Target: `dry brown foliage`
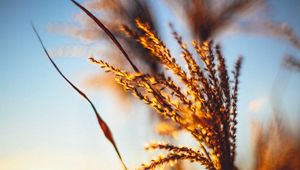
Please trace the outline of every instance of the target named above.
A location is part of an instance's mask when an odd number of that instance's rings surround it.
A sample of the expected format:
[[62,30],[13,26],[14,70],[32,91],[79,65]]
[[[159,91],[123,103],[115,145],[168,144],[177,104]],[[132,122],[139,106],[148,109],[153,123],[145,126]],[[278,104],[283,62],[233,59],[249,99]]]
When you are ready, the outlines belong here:
[[238,22],[245,14],[254,12],[255,9],[259,8],[259,6],[263,6],[264,0],[226,0],[222,1],[212,0],[179,0],[175,1],[169,0],[165,0],[172,5],[173,5],[174,9],[179,10],[184,17],[184,21],[186,21],[190,29],[189,30],[195,38],[201,40],[205,40],[216,37],[220,32],[224,32],[228,27],[238,23]]
[[275,117],[276,118],[270,122],[269,125],[264,128],[263,129],[262,125],[256,127],[256,139],[254,148],[255,153],[255,157],[254,170],[263,170],[267,169],[278,170],[295,170],[300,169],[300,139],[298,135],[293,132],[287,121],[281,118]]
[[[154,150],[158,149],[167,151],[167,154],[161,156],[146,164],[142,164],[141,169],[154,169],[167,165],[171,165],[181,160],[186,160],[199,163],[207,169],[218,169],[233,170],[238,168],[234,164],[236,153],[237,97],[240,71],[242,59],[238,57],[233,72],[233,85],[231,82],[220,46],[213,43],[210,39],[234,20],[235,16],[245,11],[254,4],[262,1],[252,0],[248,1],[244,0],[231,1],[221,8],[214,8],[211,1],[199,0],[181,1],[175,2],[190,10],[186,12],[192,33],[197,40],[192,42],[195,53],[191,52],[176,31],[171,26],[173,35],[181,50],[181,56],[185,62],[187,68],[183,69],[161,39],[153,29],[154,25],[146,1],[139,0],[131,1],[126,6],[121,0],[88,2],[87,6],[92,10],[108,10],[113,20],[102,23],[88,10],[81,6],[75,1],[71,0],[95,21],[98,26],[91,24],[91,19],[81,23],[86,26],[70,33],[87,39],[102,38],[102,33],[98,30],[99,26],[106,33],[125,57],[133,68],[133,72],[126,71],[101,60],[90,58],[91,62],[98,65],[107,72],[113,73],[116,81],[125,90],[138,98],[154,109],[165,121],[160,124],[160,132],[171,135],[174,131],[185,130],[198,142],[198,148],[193,148],[186,146],[178,146],[168,143],[155,142],[146,147],[146,150]],[[257,144],[257,156],[256,169],[275,169],[298,168],[299,148],[299,140],[293,139],[276,123],[269,126],[267,133],[261,131]],[[92,106],[98,119],[99,124],[107,138],[113,145],[122,162],[122,159],[108,127],[101,118],[88,98],[81,91],[77,90]],[[289,57],[286,62],[293,67],[299,67],[299,62]],[[142,61],[142,71],[131,61]],[[132,60],[124,49],[123,44],[135,58]],[[160,66],[163,66],[165,72],[172,74],[172,76],[160,72]],[[60,73],[76,91],[77,88]],[[298,43],[297,39],[290,39],[294,45]],[[193,55],[194,53],[200,58],[200,64]],[[60,72],[49,56],[48,56],[54,66]],[[118,32],[120,27],[123,34]],[[289,38],[293,35],[290,30]],[[275,164],[270,163],[275,160]]]
[[289,69],[293,69],[299,71],[300,71],[300,59],[299,59],[295,57],[290,55],[286,55],[283,60],[283,63],[285,67]]
[[183,21],[187,24],[190,32],[194,38],[201,40],[205,40],[209,38],[215,38],[222,33],[229,31],[241,32],[258,34],[262,36],[266,36],[277,37],[289,43],[295,48],[300,49],[300,40],[291,27],[287,23],[283,22],[275,21],[266,14],[266,11],[270,10],[270,6],[267,0],[225,0],[221,1],[215,0],[164,0],[172,5],[173,9],[183,17]]
[[170,150],[169,154],[154,160],[149,164],[144,164],[142,169],[152,169],[179,160],[188,160],[198,162],[208,169],[234,169],[234,163],[236,143],[236,128],[238,77],[240,73],[241,58],[237,59],[234,72],[234,83],[231,89],[224,57],[223,57],[219,46],[214,47],[211,41],[198,42],[194,40],[193,45],[205,68],[201,68],[183,42],[180,36],[174,30],[173,34],[175,38],[182,50],[182,56],[188,68],[188,72],[184,71],[171,54],[167,47],[151,29],[150,26],[136,19],[136,26],[142,33],[127,29],[126,33],[132,37],[146,49],[168,70],[172,72],[177,77],[179,82],[175,83],[175,79],[162,74],[158,75],[153,75],[141,72],[135,72],[131,73],[112,66],[104,61],[91,58],[91,61],[107,71],[115,74],[115,80],[127,91],[131,93],[152,107],[161,115],[167,119],[175,123],[188,132],[198,141],[200,148],[195,150],[187,147],[177,147],[170,144],[152,144],[150,148],[157,149],[157,148]]
[[[150,57],[143,57],[149,54],[144,49],[139,47],[138,43],[131,39],[126,38],[126,35],[122,34],[120,30],[122,29],[124,25],[134,29],[134,21],[137,17],[144,22],[146,22],[153,28],[155,28],[154,22],[152,17],[152,13],[147,1],[141,0],[129,0],[125,1],[119,0],[89,0],[91,1],[86,1],[85,6],[99,18],[101,18],[101,22],[111,31],[122,44],[126,48],[127,52],[133,56],[132,60],[142,65],[145,71],[154,73],[158,71],[159,69],[158,63]],[[88,17],[84,14],[80,13],[75,16],[75,21],[76,25],[66,24],[54,24],[49,27],[50,31],[70,36],[78,39],[87,41],[91,43],[102,41],[107,41],[106,36],[103,31],[99,30],[96,24]],[[113,49],[108,48],[105,50],[109,56],[120,55]],[[126,68],[127,61],[121,58],[117,61],[117,65],[122,66]]]

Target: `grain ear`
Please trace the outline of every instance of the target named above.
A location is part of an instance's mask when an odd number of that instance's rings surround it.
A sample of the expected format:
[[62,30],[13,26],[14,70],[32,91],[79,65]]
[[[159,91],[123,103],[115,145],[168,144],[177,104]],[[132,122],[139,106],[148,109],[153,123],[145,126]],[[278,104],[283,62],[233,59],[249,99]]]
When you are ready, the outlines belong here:
[[224,58],[219,47],[214,47],[212,41],[196,42],[193,43],[195,49],[203,64],[204,69],[200,69],[201,65],[197,63],[178,34],[173,30],[173,35],[183,51],[183,56],[188,66],[189,75],[177,62],[175,58],[165,44],[150,27],[147,23],[136,20],[136,25],[140,32],[134,38],[162,65],[173,73],[173,77],[162,75],[151,75],[142,72],[138,73],[131,73],[120,69],[104,61],[90,58],[90,61],[106,71],[114,74],[116,82],[120,84],[126,91],[131,93],[154,109],[165,119],[177,125],[179,130],[184,130],[192,135],[199,145],[199,150],[194,150],[188,147],[182,147],[169,144],[156,144],[152,145],[147,149],[159,149],[166,150],[170,153],[152,160],[149,164],[142,164],[141,169],[154,169],[169,164],[171,165],[178,160],[188,160],[196,162],[211,170],[220,169],[235,169],[234,163],[236,143],[236,127],[238,78],[240,73],[241,59],[238,59],[235,67],[234,76],[235,82],[233,86],[232,94],[230,94],[230,83]]

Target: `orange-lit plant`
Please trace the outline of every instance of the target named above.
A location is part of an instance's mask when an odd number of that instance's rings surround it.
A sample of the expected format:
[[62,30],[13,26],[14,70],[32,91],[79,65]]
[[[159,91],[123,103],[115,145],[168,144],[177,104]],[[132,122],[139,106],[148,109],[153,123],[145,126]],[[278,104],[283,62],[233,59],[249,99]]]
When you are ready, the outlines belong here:
[[282,118],[277,115],[275,115],[272,121],[263,129],[262,125],[257,127],[255,132],[256,134],[254,145],[255,143],[254,150],[254,165],[253,169],[258,170],[272,169],[281,170],[288,169],[295,170],[300,168],[300,161],[299,163],[300,155],[300,139],[298,134],[294,134],[286,119]]
[[236,127],[238,78],[240,72],[241,58],[237,60],[234,73],[234,84],[231,90],[230,85],[229,78],[224,58],[221,53],[219,46],[213,47],[212,41],[207,41],[200,43],[194,40],[193,45],[205,66],[204,70],[196,62],[191,53],[174,30],[173,34],[182,50],[182,55],[188,67],[188,73],[182,69],[165,45],[149,27],[148,25],[137,20],[136,25],[143,33],[141,34],[127,29],[127,33],[133,37],[157,59],[168,70],[172,71],[178,78],[181,83],[176,83],[171,77],[164,75],[151,75],[138,71],[131,73],[121,70],[101,60],[90,58],[91,61],[107,71],[115,74],[115,80],[124,87],[125,90],[131,93],[150,106],[167,119],[171,120],[187,131],[198,141],[200,148],[196,149],[185,147],[178,147],[170,144],[156,143],[151,144],[146,149],[162,149],[171,151],[166,155],[151,161],[151,164],[143,164],[142,169],[153,169],[159,166],[179,160],[188,160],[201,163],[208,169],[234,169],[234,163],[236,143]]
[[[272,169],[280,170],[289,169],[293,170],[300,169],[300,137],[298,132],[300,129],[299,123],[294,127],[290,122],[288,118],[288,113],[284,106],[283,100],[285,92],[285,86],[279,85],[282,80],[278,73],[273,86],[272,99],[271,103],[272,107],[272,116],[270,121],[269,119],[266,125],[260,123],[256,123],[253,129],[254,133],[253,142],[254,140],[254,160],[253,169],[257,170]],[[300,71],[300,60],[290,55],[286,55],[282,61],[282,66],[279,71],[283,69]],[[285,83],[289,82],[286,79]]]
[[[154,150],[158,149],[167,151],[167,154],[161,156],[146,164],[142,164],[141,169],[154,169],[167,165],[171,165],[179,160],[187,160],[201,164],[207,169],[219,169],[230,170],[237,169],[234,163],[236,155],[237,96],[240,71],[242,61],[241,57],[237,59],[233,73],[233,84],[231,84],[225,61],[219,45],[215,45],[210,39],[209,31],[214,31],[213,28],[200,33],[200,39],[204,41],[193,41],[192,44],[196,54],[200,59],[201,63],[199,63],[178,34],[173,28],[173,35],[181,50],[181,55],[186,64],[187,68],[183,69],[178,63],[164,43],[151,28],[148,24],[139,20],[135,20],[136,31],[125,25],[122,28],[124,34],[135,40],[142,50],[151,61],[155,59],[155,63],[162,65],[169,74],[154,72],[147,73],[141,70],[134,63],[111,31],[98,19],[85,8],[73,0],[70,0],[82,10],[106,33],[129,62],[134,71],[132,72],[122,70],[102,60],[98,60],[94,58],[90,58],[91,62],[98,65],[106,71],[114,74],[116,82],[120,84],[125,90],[137,97],[156,110],[160,116],[169,121],[162,127],[167,134],[174,130],[182,129],[189,133],[198,143],[198,148],[193,148],[186,146],[177,146],[169,143],[159,142],[154,142],[146,146],[146,150]],[[256,144],[256,160],[255,169],[297,169],[299,166],[299,139],[289,134],[276,120],[275,123],[271,124],[267,131],[260,130],[259,137]],[[65,77],[53,61],[44,46],[38,34],[37,35],[45,52],[52,64],[59,73],[83,98],[89,102],[96,116],[99,126],[106,137],[113,146],[124,166],[124,169],[127,169],[122,159],[112,134],[108,126],[96,110],[94,105],[88,97]],[[285,59],[288,67],[299,69],[299,61],[295,58],[290,57]],[[176,128],[167,129],[169,122],[176,123]]]
[[[114,73],[116,81],[125,89],[149,105],[165,118],[175,123],[188,132],[198,141],[199,146],[198,150],[187,147],[179,147],[171,144],[157,143],[150,144],[146,149],[160,149],[169,150],[168,154],[152,161],[148,164],[143,164],[142,169],[151,169],[180,160],[188,160],[200,163],[208,169],[236,169],[234,164],[236,145],[236,127],[238,79],[242,60],[239,58],[236,63],[234,71],[234,82],[233,87],[231,87],[225,61],[219,46],[214,46],[212,41],[205,41],[201,42],[193,41],[193,45],[205,68],[203,69],[195,60],[180,36],[174,31],[172,32],[182,51],[182,56],[187,65],[188,72],[184,71],[171,54],[167,47],[151,29],[146,23],[136,20],[136,26],[142,33],[136,32],[125,26],[124,31],[127,35],[131,36],[139,43],[167,69],[171,71],[178,79],[178,83],[172,78],[163,74],[152,75],[141,72],[137,66],[133,63],[121,45],[112,33],[92,14],[85,8],[73,0],[70,0],[95,21],[100,28],[108,35],[129,62],[135,71],[130,73],[110,65],[102,60],[90,59],[93,63],[97,64],[108,72]],[[41,41],[45,52],[53,65],[65,80],[81,95],[90,103],[94,110],[101,128],[107,138],[113,145],[121,160],[122,160],[111,133],[108,127],[102,119],[87,96],[69,81],[61,72],[50,57],[42,42]]]
[[[229,30],[248,32],[262,33],[262,35],[274,35],[287,40],[296,47],[299,46],[299,40],[290,27],[286,24],[280,24],[263,17],[255,18],[254,14],[261,12],[268,5],[266,0],[226,0],[222,1],[202,0],[161,0],[161,2],[166,2],[172,11],[176,11],[176,14],[180,14],[180,19],[183,19],[188,29],[184,29],[186,33],[190,33],[194,39],[201,41],[212,39]],[[139,43],[132,38],[126,38],[126,34],[120,33],[120,26],[124,31],[128,28],[133,29],[137,32],[141,31],[135,28],[134,20],[138,18],[143,22],[148,24],[154,32],[159,33],[161,22],[159,18],[155,18],[149,1],[141,0],[129,0],[125,1],[117,0],[85,0],[85,6],[99,18],[118,40],[126,50],[134,63],[138,63],[139,67],[143,68],[143,72],[146,72],[152,75],[159,75],[161,68],[161,64],[155,60],[155,57],[144,48],[140,47]],[[94,44],[100,41],[107,41],[106,37],[90,18],[83,14],[77,14],[75,20],[76,24],[53,25],[50,29],[52,31],[65,34],[82,40],[83,39]],[[122,99],[128,99],[129,95],[125,95],[120,87],[115,83],[110,74],[101,74],[97,73],[96,76],[89,76],[87,84],[97,88],[105,86],[119,94]],[[175,136],[180,127],[158,116],[159,121],[156,126],[156,130],[160,135]],[[115,61],[110,61],[112,57],[106,60],[106,61],[117,66],[122,66],[125,70],[130,68],[128,64],[124,58],[119,58]],[[101,52],[108,52],[107,56],[115,56],[120,53],[113,48],[106,48]],[[129,102],[122,102],[127,104]]]

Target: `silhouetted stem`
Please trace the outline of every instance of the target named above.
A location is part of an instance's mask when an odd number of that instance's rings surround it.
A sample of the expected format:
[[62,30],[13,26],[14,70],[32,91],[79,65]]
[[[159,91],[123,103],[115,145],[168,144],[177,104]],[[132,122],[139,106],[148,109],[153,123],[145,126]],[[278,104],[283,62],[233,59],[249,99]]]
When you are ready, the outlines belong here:
[[119,158],[120,159],[125,170],[127,170],[127,168],[123,160],[117,147],[112,134],[108,126],[104,120],[101,117],[96,108],[89,98],[88,98],[86,94],[84,93],[78,88],[67,78],[65,76],[60,70],[50,56],[43,43],[38,33],[33,24],[32,23],[32,27],[36,35],[39,40],[40,44],[41,44],[44,51],[51,63],[54,67],[56,70],[71,87],[77,92],[85,99],[86,99],[91,106],[97,118],[98,123],[105,136],[110,142],[113,146]]

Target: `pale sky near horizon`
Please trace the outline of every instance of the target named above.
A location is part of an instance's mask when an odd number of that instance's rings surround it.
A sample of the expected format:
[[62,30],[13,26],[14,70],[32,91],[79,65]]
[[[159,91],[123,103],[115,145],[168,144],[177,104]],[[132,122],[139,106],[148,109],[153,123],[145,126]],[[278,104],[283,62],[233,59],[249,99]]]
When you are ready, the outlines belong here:
[[[63,81],[47,60],[30,26],[30,21],[34,22],[40,33],[46,45],[49,49],[63,45],[75,43],[74,40],[47,32],[47,27],[50,23],[61,22],[72,22],[72,16],[81,11],[67,0],[53,0],[49,1],[31,0],[24,1],[20,0],[0,0],[0,139],[0,170],[69,170],[122,169],[111,145],[106,140],[100,131],[95,118],[89,105]],[[243,34],[225,36],[220,39],[230,71],[236,57],[242,54],[245,58],[241,78],[239,95],[238,138],[238,163],[242,164],[243,160],[247,159],[250,146],[250,127],[252,120],[268,119],[271,89],[283,55],[290,53],[300,58],[299,51],[286,42],[276,38]],[[110,126],[125,161],[132,170],[154,155],[144,151],[143,145],[155,139],[159,139],[146,124],[150,122],[145,112],[148,107],[140,102],[133,107],[129,108],[122,107],[122,100],[111,94],[110,90],[104,89],[98,91],[87,88],[82,81],[86,76],[100,70],[87,61],[87,57],[77,58],[67,56],[54,59],[68,78],[83,89],[92,98],[103,117]],[[288,77],[287,87],[282,98],[283,105],[293,123],[299,122],[299,103],[300,95],[298,91],[300,82],[300,73],[284,71],[283,80]],[[294,30],[296,34],[300,36],[300,1],[274,1],[270,3],[274,13],[274,20],[288,23]],[[166,27],[172,16],[163,12],[167,7],[160,6],[157,10],[157,15],[161,15]],[[163,28],[163,38],[170,36],[168,28]],[[152,0],[153,6],[157,6]]]

